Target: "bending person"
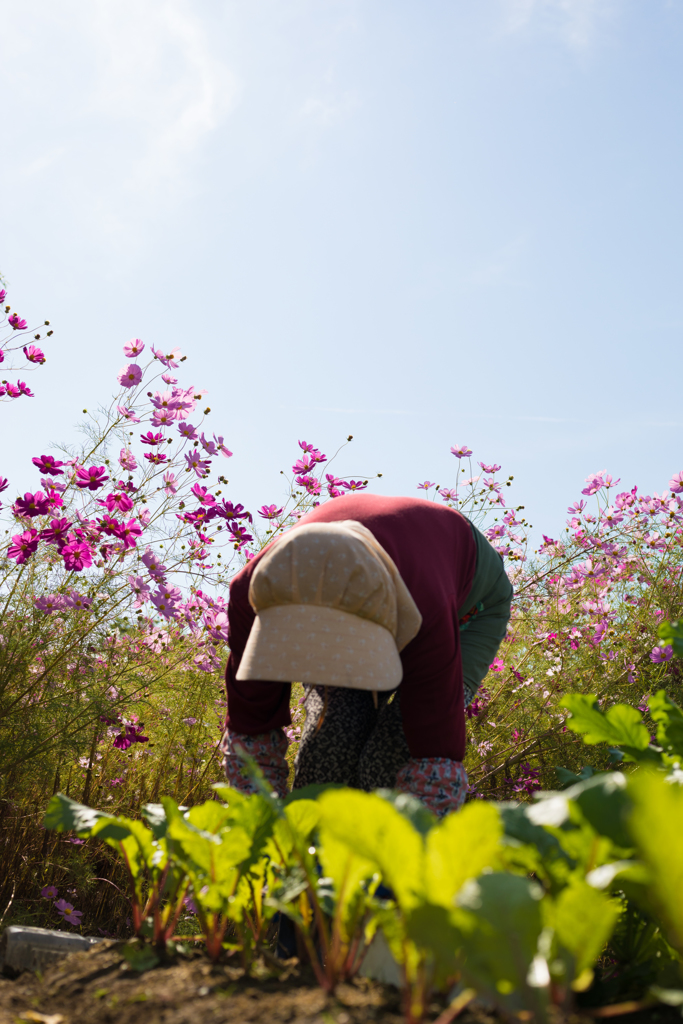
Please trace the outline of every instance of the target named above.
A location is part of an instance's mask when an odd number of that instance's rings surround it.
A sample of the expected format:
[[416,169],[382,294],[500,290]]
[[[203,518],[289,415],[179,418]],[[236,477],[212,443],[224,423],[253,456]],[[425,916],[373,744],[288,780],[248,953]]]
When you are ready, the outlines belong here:
[[297,680],[305,685],[307,716],[295,765],[294,788],[314,783],[336,782],[367,790],[386,786],[415,794],[439,816],[462,805],[467,792],[467,777],[462,762],[465,750],[465,707],[473,698],[505,634],[513,592],[501,558],[479,531],[458,511],[425,500],[353,494],[319,506],[255,557],[232,580],[228,608],[230,656],[226,672],[228,713],[223,743],[227,778],[240,790],[252,790],[237,752],[242,747],[253,756],[277,792],[287,790],[286,737],[282,729],[290,724],[290,683]]

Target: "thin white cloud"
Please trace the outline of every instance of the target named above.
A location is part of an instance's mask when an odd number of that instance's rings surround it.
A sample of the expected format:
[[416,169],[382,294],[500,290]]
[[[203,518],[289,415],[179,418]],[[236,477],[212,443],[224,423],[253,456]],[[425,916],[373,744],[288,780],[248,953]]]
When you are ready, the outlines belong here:
[[146,222],[167,211],[190,187],[192,165],[207,139],[239,101],[240,86],[233,71],[216,55],[210,20],[188,0],[65,0],[57,6],[50,0],[23,0],[22,4],[6,5],[0,42],[0,87],[8,101],[3,115],[18,136],[29,123],[33,132],[12,149],[1,172],[5,188],[21,189],[43,176],[52,202],[73,208],[86,230],[136,241]]
[[558,37],[573,51],[586,51],[594,45],[601,25],[615,14],[615,0],[502,0],[506,32],[516,33],[536,26]]

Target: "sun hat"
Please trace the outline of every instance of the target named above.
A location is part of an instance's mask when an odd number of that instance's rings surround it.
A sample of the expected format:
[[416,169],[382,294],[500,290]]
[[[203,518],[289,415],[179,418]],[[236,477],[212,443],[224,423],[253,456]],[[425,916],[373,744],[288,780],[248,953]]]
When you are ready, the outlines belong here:
[[402,680],[402,664],[398,653],[418,634],[423,618],[391,558],[369,530],[353,519],[330,523],[314,523],[295,527],[281,538],[259,562],[252,575],[248,596],[256,616],[237,673],[237,680],[255,679],[278,682],[298,682],[376,691],[394,690]]

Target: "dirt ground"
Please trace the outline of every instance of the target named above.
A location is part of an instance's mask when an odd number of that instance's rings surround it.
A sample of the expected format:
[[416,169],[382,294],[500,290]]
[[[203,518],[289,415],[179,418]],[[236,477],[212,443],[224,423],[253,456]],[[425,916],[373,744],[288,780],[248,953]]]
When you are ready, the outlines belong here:
[[[241,968],[223,965],[214,967],[203,957],[177,961],[139,975],[122,962],[118,942],[102,943],[90,951],[73,954],[45,971],[43,978],[26,972],[14,980],[0,978],[0,1024],[21,1024],[27,1020],[47,1024],[262,1024],[405,1024],[397,991],[363,979],[351,984],[339,986],[334,996],[326,996],[316,984],[314,978],[294,963],[277,978],[266,976],[261,980],[243,976]],[[608,1024],[672,1024],[681,1017],[679,1011],[660,1006],[626,1016],[612,1017]],[[466,1009],[458,1018],[459,1024],[501,1024],[500,1019],[475,1007]],[[443,1010],[443,1002],[435,1001],[429,1008],[428,1020],[435,1021]],[[590,1017],[575,1016],[566,1024],[593,1024]]]
[[[15,1024],[19,1021],[31,1020],[57,1024],[170,1024],[245,1024],[249,1022],[303,1024],[403,1024],[397,991],[365,981],[339,986],[335,997],[326,997],[312,978],[295,966],[281,975],[281,980],[244,978],[241,969],[227,966],[212,967],[204,958],[184,960],[140,974],[122,967],[116,942],[106,942],[89,951],[74,954],[46,970],[42,979],[26,972],[15,980],[0,979],[0,1024]],[[436,1018],[443,1007],[434,1003],[432,1016]],[[479,1024],[493,1024],[493,1018],[482,1018]]]

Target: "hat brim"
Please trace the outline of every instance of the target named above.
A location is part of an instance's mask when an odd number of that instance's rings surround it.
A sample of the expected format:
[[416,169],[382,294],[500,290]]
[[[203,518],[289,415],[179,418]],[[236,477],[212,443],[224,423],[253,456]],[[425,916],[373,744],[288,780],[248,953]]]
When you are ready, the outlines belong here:
[[236,676],[239,681],[253,679],[277,682],[297,682],[374,691],[394,690],[402,680],[403,670],[394,637],[385,627],[350,613],[324,606],[287,604],[274,606],[261,610],[254,621]]

